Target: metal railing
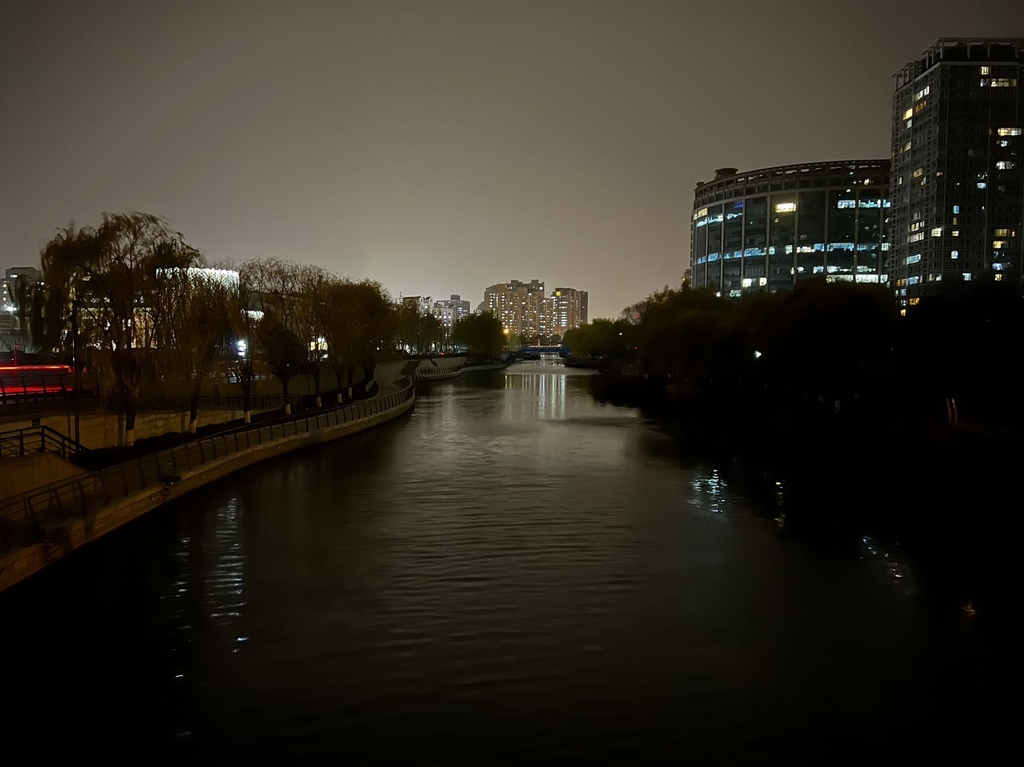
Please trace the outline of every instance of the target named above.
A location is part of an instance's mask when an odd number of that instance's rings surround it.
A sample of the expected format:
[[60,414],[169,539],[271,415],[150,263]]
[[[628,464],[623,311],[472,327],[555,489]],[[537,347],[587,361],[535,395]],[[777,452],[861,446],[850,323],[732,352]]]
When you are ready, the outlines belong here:
[[0,432],[0,460],[16,458],[40,452],[51,452],[69,460],[80,453],[88,451],[68,436],[46,425]]
[[44,533],[44,525],[54,520],[62,520],[73,514],[87,515],[88,510],[155,485],[172,484],[179,480],[181,474],[194,468],[256,446],[364,420],[385,413],[406,403],[414,397],[415,387],[409,382],[400,391],[338,407],[241,426],[187,442],[113,466],[36,489],[0,502],[0,551],[8,550],[17,527],[30,543]]

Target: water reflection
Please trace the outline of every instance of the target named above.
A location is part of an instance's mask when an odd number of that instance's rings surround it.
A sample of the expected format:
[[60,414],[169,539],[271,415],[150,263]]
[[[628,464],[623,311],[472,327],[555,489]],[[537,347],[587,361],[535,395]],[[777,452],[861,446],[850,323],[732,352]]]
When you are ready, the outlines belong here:
[[957,712],[922,648],[935,641],[906,563],[867,538],[859,552],[824,552],[784,534],[713,467],[682,464],[671,440],[648,426],[635,411],[593,403],[584,377],[545,361],[463,377],[421,398],[411,416],[374,432],[251,467],[121,531],[0,603],[22,646],[53,655],[75,646],[95,663],[39,664],[13,681],[30,689],[63,689],[66,707],[81,709],[100,685],[111,697],[109,715],[151,749],[170,744],[200,758],[382,761],[634,760],[662,753],[685,753],[697,761],[723,763],[845,759],[858,752],[886,756],[907,732],[919,733],[936,701]]

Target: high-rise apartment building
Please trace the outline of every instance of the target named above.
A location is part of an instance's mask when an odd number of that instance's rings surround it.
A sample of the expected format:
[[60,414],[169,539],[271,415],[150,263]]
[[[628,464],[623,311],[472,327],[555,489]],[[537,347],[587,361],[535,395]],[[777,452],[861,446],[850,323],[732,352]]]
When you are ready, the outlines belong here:
[[531,342],[547,334],[546,323],[541,323],[544,313],[545,287],[543,282],[536,279],[526,283],[515,280],[490,286],[484,290],[484,308],[500,320],[503,328]]
[[588,322],[588,292],[577,290],[573,288],[560,287],[555,289],[550,297],[550,320],[548,324],[549,330],[548,334],[562,336],[570,330],[575,329]]
[[937,42],[895,74],[892,122],[892,152],[890,232],[892,241],[890,280],[900,306],[912,306],[927,293],[981,279],[1010,283],[1017,292],[1022,292],[1021,247],[1024,224],[1024,102],[1020,93],[1024,84],[1024,39],[943,39]]

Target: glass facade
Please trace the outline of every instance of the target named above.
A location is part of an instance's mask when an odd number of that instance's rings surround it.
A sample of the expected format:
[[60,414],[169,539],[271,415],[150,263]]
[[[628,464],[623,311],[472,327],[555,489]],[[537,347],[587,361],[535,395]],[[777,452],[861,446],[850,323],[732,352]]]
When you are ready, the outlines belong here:
[[727,297],[736,298],[755,293],[789,289],[799,280],[822,275],[831,281],[886,282],[889,160],[831,162],[779,167],[743,173],[719,173],[713,181],[697,185],[691,225],[690,275],[693,286],[709,287]]

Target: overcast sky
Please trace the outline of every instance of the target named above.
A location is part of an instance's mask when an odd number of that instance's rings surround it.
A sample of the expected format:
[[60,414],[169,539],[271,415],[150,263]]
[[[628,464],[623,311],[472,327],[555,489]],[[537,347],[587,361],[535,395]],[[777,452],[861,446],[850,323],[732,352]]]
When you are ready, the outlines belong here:
[[1019,1],[929,2],[621,2],[565,1],[260,2],[252,0],[90,2],[4,0],[0,32],[0,266],[36,264],[40,247],[63,223],[97,224],[103,211],[139,210],[163,215],[212,261],[264,255],[317,263],[354,278],[377,278],[395,295],[460,293],[476,306],[488,284],[515,278],[590,290],[591,316],[609,316],[655,289],[680,282],[688,250],[688,223],[694,184],[722,166],[755,167],[808,161],[889,156],[890,74],[940,36],[1024,36],[1024,7]]

